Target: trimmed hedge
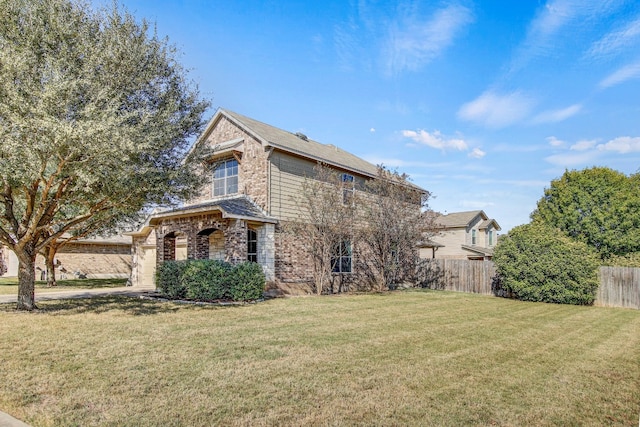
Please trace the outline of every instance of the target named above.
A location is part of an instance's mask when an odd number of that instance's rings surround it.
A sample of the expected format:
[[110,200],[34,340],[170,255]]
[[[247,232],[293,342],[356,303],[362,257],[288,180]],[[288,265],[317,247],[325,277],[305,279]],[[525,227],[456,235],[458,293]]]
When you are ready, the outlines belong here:
[[265,285],[265,277],[261,267],[257,263],[247,262],[234,265],[221,261],[213,260],[185,260],[181,261],[165,261],[157,268],[156,279],[157,288],[165,295],[170,298],[183,298],[199,301],[232,300],[237,301],[255,300],[262,297]]

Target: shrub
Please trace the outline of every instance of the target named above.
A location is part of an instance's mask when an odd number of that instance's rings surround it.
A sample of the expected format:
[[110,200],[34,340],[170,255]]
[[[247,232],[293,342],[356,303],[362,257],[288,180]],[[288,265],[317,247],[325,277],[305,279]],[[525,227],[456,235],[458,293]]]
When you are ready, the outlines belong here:
[[499,240],[493,258],[504,290],[511,292],[514,297],[521,300],[581,305],[588,305],[593,303],[599,283],[597,274],[599,265],[599,259],[595,251],[584,243],[571,239],[560,231],[535,220],[533,223],[516,227]]
[[158,289],[169,298],[186,298],[199,301],[212,301],[220,299],[232,299],[236,301],[244,301],[257,299],[263,296],[265,277],[261,267],[257,263],[247,262],[233,266],[226,262],[214,260],[185,260],[183,261],[165,261],[158,268],[156,275],[156,281]]
[[181,279],[189,261],[166,261],[159,265],[156,274],[156,285],[159,290],[169,298],[185,298],[187,290]]
[[625,255],[613,256],[604,261],[604,265],[608,266],[621,267],[625,267],[640,268],[640,252],[633,252]]
[[181,276],[180,281],[186,289],[186,297],[195,300],[209,301],[228,298],[229,296],[229,285],[230,273],[232,269],[231,265],[225,262],[216,260],[191,260]]
[[260,265],[253,262],[245,262],[235,266],[231,275],[230,292],[230,297],[235,301],[242,301],[258,299],[262,296],[265,284],[265,277]]

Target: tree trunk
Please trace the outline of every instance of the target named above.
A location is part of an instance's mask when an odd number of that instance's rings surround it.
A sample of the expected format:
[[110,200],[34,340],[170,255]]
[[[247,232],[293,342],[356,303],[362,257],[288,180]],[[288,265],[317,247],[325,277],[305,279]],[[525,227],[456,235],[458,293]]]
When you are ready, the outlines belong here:
[[45,249],[46,256],[45,259],[46,267],[47,287],[57,286],[55,271],[54,259],[56,254],[56,252],[53,247],[47,246]]
[[17,309],[22,310],[31,311],[37,308],[35,304],[35,261],[36,255],[28,252],[22,254],[19,257],[19,264],[18,279],[19,285],[18,290]]

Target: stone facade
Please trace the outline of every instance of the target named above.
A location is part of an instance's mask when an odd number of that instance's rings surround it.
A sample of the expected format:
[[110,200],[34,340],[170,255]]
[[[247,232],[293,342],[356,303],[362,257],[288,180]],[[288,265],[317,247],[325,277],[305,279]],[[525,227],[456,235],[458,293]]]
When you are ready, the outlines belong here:
[[267,280],[274,281],[274,267],[275,257],[273,224],[252,223],[242,219],[231,219],[223,218],[221,212],[207,214],[163,219],[159,221],[155,229],[156,255],[158,264],[168,260],[176,259],[175,239],[179,236],[185,236],[187,243],[187,259],[212,259],[216,257],[210,251],[210,242],[209,235],[216,231],[221,231],[224,237],[224,261],[234,264],[247,261],[248,250],[247,237],[249,228],[257,232],[258,240],[258,261],[263,267]]
[[[214,151],[211,163],[214,164],[218,160],[235,157],[232,153],[224,153],[216,152],[216,146],[229,141],[242,140],[241,149],[236,155],[240,157],[239,164],[239,194],[247,195],[259,206],[265,211],[269,211],[268,202],[268,153],[259,141],[223,116],[205,140],[208,147]],[[206,185],[199,196],[191,200],[188,204],[196,204],[211,200],[212,196],[212,185]],[[209,170],[204,173],[212,174]]]

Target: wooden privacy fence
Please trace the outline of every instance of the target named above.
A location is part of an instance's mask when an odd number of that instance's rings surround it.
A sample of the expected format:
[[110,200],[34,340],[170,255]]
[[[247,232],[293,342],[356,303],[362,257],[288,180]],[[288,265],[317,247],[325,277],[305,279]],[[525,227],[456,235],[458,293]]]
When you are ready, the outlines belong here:
[[[417,285],[425,288],[502,296],[507,296],[495,279],[496,271],[494,263],[490,261],[476,261],[445,259],[423,259],[419,262],[417,274]],[[594,304],[598,306],[617,307],[640,309],[640,268],[614,267],[600,267],[599,274],[600,283]]]
[[492,295],[494,292],[492,288],[496,271],[494,263],[490,261],[473,261],[450,259],[423,259],[419,262],[417,275],[418,285],[425,288]]
[[595,305],[611,307],[622,307],[640,309],[640,268],[616,267],[600,267],[599,273],[600,285],[597,292]]

